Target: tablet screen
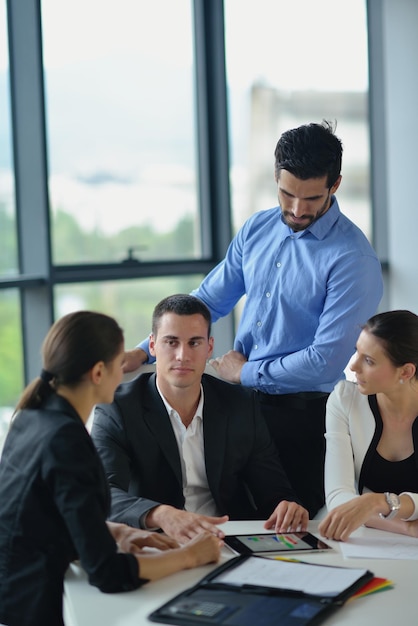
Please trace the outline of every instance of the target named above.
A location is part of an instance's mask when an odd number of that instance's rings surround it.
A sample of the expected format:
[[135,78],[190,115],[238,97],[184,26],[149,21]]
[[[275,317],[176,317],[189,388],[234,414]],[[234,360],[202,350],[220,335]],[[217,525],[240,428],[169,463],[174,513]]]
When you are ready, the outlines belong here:
[[329,545],[308,532],[299,532],[295,533],[290,533],[278,534],[274,533],[233,535],[225,537],[225,543],[236,552],[240,554],[284,553],[290,553],[312,551],[320,551],[332,549]]

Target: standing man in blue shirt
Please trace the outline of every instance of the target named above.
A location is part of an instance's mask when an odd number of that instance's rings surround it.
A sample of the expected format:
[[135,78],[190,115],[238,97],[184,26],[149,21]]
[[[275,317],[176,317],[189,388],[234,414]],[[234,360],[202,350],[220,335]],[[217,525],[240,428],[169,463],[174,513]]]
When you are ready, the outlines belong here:
[[[321,124],[311,123],[282,133],[275,150],[275,177],[278,187],[279,206],[253,215],[245,223],[231,242],[225,257],[207,276],[193,294],[205,302],[210,310],[213,322],[230,312],[244,294],[246,299],[232,350],[210,362],[223,379],[258,389],[264,415],[280,453],[281,460],[291,483],[312,518],[324,504],[323,477],[325,445],[324,434],[326,401],[335,384],[344,377],[344,370],[355,348],[361,325],[375,312],[384,291],[380,263],[365,235],[340,210],[335,194],[341,182],[342,145],[331,124],[325,121]],[[148,360],[147,341],[127,354],[126,372]]]

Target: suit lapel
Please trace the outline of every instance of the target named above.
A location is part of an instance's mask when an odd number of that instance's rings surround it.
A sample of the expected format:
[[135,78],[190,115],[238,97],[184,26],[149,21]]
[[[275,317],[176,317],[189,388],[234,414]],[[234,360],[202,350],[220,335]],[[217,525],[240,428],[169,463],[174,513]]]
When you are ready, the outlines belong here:
[[177,443],[166,408],[160,396],[156,387],[156,377],[154,373],[147,382],[145,398],[143,400],[144,412],[143,417],[146,424],[158,443],[163,454],[172,468],[180,487],[182,490],[182,476],[181,465]]
[[203,424],[205,459],[206,471],[209,487],[216,501],[219,501],[219,485],[224,465],[224,460],[226,448],[226,437],[228,421],[227,407],[221,406],[218,396],[210,383],[204,375],[202,381],[204,392]]

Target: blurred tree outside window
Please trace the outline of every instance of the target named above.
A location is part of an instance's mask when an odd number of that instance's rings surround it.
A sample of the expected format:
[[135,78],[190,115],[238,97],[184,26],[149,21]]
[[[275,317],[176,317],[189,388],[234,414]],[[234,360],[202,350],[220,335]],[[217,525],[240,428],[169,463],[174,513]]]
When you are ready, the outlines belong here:
[[[11,129],[8,44],[6,2],[0,2],[0,107],[1,111],[0,120],[0,278],[7,279],[17,275],[19,271],[18,263],[16,220]],[[5,289],[0,291],[0,452],[12,412],[22,389],[23,383],[23,360],[22,339],[20,323],[20,306],[19,293],[17,289]]]
[[[201,252],[197,184],[192,7],[190,0],[121,0],[115,3],[104,0],[41,0],[49,166],[49,191],[51,203],[53,264],[120,262],[132,256],[142,261],[200,258]],[[176,237],[182,224],[187,231],[187,240]]]

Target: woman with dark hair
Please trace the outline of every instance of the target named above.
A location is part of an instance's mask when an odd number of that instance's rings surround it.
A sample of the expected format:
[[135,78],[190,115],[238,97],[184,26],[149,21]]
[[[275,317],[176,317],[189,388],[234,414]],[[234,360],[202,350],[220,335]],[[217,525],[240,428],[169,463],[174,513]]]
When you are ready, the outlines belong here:
[[357,342],[356,352],[350,363],[350,369],[356,374],[356,383],[344,381],[337,384],[327,403],[326,429],[325,491],[328,514],[318,527],[324,537],[345,541],[356,528],[363,525],[418,537],[418,316],[409,311],[397,310],[374,315],[364,326]]
[[[154,580],[183,569],[214,561],[219,558],[221,541],[213,535],[204,534],[182,547],[166,536],[106,522],[110,501],[107,483],[100,460],[85,426],[95,403],[112,402],[115,389],[121,381],[124,352],[123,332],[114,319],[99,313],[81,311],[64,316],[53,325],[42,346],[43,368],[39,377],[26,388],[17,406],[3,450],[0,466],[0,622],[9,626],[42,625],[55,626],[63,623],[62,610],[63,581],[66,569],[72,560],[79,559],[93,585],[105,592],[117,592],[135,589],[149,580]],[[149,545],[165,552],[146,553],[140,549]]]

